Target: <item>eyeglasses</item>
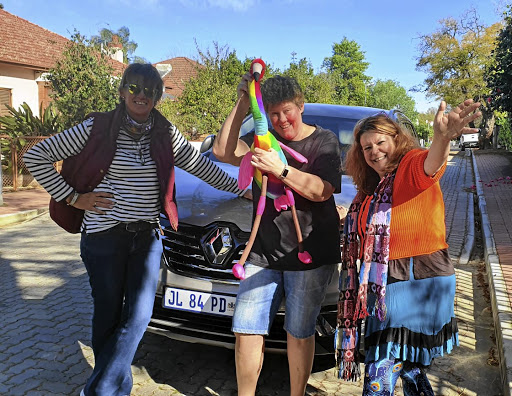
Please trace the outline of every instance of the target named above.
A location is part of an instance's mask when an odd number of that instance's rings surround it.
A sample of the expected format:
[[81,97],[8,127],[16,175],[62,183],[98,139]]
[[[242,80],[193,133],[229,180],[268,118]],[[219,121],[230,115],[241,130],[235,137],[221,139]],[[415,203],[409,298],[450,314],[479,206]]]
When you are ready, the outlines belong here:
[[156,93],[154,89],[151,89],[147,87],[143,87],[137,84],[133,83],[131,84],[126,84],[125,83],[124,88],[128,88],[129,93],[134,95],[138,95],[141,91],[143,91],[145,96],[148,98],[154,99],[156,95],[155,96]]

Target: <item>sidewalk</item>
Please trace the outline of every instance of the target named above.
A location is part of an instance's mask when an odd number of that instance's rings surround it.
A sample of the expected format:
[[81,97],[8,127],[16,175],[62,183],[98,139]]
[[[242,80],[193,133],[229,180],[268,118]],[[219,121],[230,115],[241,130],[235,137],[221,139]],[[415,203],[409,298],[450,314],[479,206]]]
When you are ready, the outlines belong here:
[[0,227],[25,221],[37,216],[48,211],[48,207],[50,199],[49,195],[43,188],[39,188],[35,189],[30,189],[13,192],[2,192],[3,204],[0,208]]
[[496,333],[496,341],[500,358],[500,365],[504,396],[512,395],[512,312],[511,303],[512,281],[512,153],[508,152],[490,150],[478,151],[473,151],[473,162],[477,200],[481,219],[485,259],[491,292],[492,309]]

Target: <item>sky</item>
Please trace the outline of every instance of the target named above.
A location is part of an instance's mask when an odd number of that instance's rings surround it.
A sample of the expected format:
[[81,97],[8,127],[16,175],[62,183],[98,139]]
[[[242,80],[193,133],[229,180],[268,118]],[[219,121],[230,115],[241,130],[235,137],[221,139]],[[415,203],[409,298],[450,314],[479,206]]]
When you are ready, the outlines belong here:
[[420,36],[433,34],[440,26],[440,20],[448,18],[461,19],[469,9],[475,8],[482,24],[488,26],[501,20],[507,0],[453,1],[435,0],[255,0],[52,0],[45,2],[38,0],[0,0],[7,11],[69,39],[75,31],[87,37],[98,34],[101,29],[106,28],[115,31],[124,26],[129,28],[131,40],[137,43],[138,47],[134,54],[153,63],[180,56],[198,59],[196,44],[203,51],[213,51],[215,43],[236,53],[239,59],[260,57],[275,68],[285,70],[293,59],[299,60],[304,58],[310,62],[317,73],[321,70],[323,59],[332,55],[333,44],[341,42],[345,38],[357,42],[369,65],[366,74],[376,80],[395,80],[416,100],[416,109],[423,113],[440,102],[426,97],[423,93],[412,93],[410,89],[425,82],[426,74],[416,70],[416,62],[419,55]]

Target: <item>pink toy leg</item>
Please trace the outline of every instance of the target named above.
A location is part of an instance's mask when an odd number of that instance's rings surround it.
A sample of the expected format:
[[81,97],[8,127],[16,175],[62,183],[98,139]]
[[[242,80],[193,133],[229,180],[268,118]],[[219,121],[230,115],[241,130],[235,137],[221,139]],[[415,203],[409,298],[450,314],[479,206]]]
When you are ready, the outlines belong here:
[[308,252],[304,250],[303,245],[303,239],[296,211],[294,198],[292,192],[289,188],[285,188],[286,194],[291,203],[294,202],[291,205],[292,215],[296,232],[297,234],[299,250],[298,256],[299,260],[305,264],[309,264],[312,263],[312,257]]
[[242,255],[238,263],[233,266],[232,271],[235,277],[239,279],[245,279],[245,271],[243,267],[246,261],[254,243],[261,221],[262,214],[265,208],[265,202],[267,190],[268,178],[268,174],[263,174],[262,181],[261,193],[257,209],[257,211],[252,228],[250,236]]

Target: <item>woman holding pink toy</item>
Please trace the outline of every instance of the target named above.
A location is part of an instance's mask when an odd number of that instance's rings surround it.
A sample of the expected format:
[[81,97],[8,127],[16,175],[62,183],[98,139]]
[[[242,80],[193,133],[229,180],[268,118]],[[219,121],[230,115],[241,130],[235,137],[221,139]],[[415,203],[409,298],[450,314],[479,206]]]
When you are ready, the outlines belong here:
[[[273,148],[254,148],[250,162],[253,167],[271,181],[280,180],[292,193],[301,232],[296,231],[292,209],[278,210],[267,194],[264,212],[258,211],[258,199],[261,194],[260,186],[254,179],[252,186],[254,199],[253,218],[260,216],[259,229],[245,265],[245,278],[240,282],[232,328],[236,338],[235,350],[238,396],[255,395],[258,378],[262,367],[265,338],[284,297],[285,299],[285,329],[287,333],[287,347],[290,375],[290,395],[303,396],[312,367],[315,348],[315,325],[326,290],[340,260],[339,237],[339,220],[335,205],[333,194],[341,191],[341,170],[340,145],[335,134],[316,125],[308,125],[303,122],[304,96],[296,80],[288,77],[276,76],[265,81],[260,87],[265,111],[271,124],[270,133],[282,144],[306,158],[308,162],[301,162],[287,150],[283,150],[286,162],[281,159],[280,153]],[[217,136],[212,151],[221,161],[240,166],[254,141],[254,132],[239,139],[239,130],[250,106],[248,86],[255,76],[247,72],[238,86],[238,100]],[[300,260],[301,250],[309,253],[311,260]]]

